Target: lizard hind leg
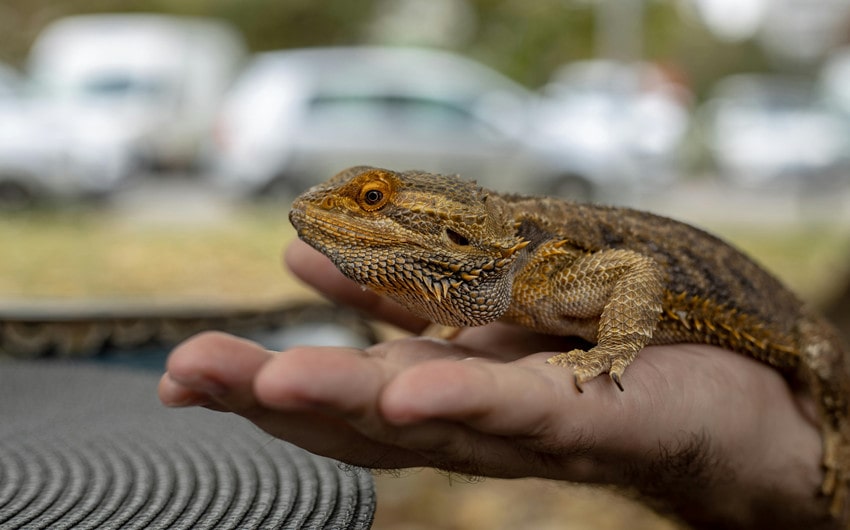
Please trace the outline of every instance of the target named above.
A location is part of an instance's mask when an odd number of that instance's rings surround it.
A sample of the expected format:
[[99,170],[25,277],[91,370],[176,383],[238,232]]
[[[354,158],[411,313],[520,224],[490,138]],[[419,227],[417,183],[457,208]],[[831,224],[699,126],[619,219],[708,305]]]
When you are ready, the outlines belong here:
[[850,358],[845,351],[836,332],[831,326],[816,318],[809,317],[803,319],[799,326],[802,377],[807,381],[811,395],[820,412],[823,449],[822,465],[824,471],[821,492],[830,499],[830,513],[850,528]]

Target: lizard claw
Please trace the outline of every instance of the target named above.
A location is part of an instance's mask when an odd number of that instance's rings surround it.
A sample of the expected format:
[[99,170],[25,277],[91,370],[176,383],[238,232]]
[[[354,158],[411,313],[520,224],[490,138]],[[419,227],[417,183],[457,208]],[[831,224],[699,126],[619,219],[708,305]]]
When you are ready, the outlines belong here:
[[583,393],[584,392],[581,386],[581,383],[578,375],[574,373],[574,383],[575,387],[579,393]]
[[624,388],[621,382],[620,374],[616,372],[610,372],[609,375],[612,380],[616,385],[622,393],[624,390]]

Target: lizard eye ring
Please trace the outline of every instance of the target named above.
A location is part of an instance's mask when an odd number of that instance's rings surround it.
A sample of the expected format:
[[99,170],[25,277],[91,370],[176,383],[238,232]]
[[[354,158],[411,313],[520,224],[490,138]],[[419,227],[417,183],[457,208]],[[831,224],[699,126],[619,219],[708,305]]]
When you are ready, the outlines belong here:
[[364,185],[360,192],[359,197],[360,206],[365,210],[370,211],[374,211],[379,209],[385,205],[389,199],[389,191],[387,183],[379,180],[368,183]]

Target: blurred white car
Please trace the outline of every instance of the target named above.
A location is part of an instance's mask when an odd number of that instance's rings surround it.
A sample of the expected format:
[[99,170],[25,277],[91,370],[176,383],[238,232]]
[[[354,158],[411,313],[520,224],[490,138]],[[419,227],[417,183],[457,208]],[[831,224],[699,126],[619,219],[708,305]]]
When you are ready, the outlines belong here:
[[668,184],[680,176],[684,143],[690,124],[690,92],[667,78],[659,68],[648,63],[625,63],[603,60],[590,60],[570,63],[556,70],[544,90],[547,100],[547,119],[542,132],[550,137],[552,142],[562,145],[566,155],[573,159],[579,174],[591,176],[616,175],[645,189]]
[[759,74],[741,74],[721,80],[713,89],[711,97],[700,111],[702,135],[714,162],[722,176],[734,183],[749,187],[785,184],[818,185],[843,177],[850,168],[850,136],[846,121],[824,103],[810,80],[777,75]]
[[[74,116],[62,115],[39,100],[23,96],[0,100],[0,208],[21,207],[43,198],[78,198],[106,194],[114,190],[132,170],[133,162],[120,142],[124,133],[111,122],[104,124],[94,123],[95,117],[84,114]],[[108,131],[112,137],[79,134],[87,130]]]
[[545,120],[539,96],[477,62],[446,52],[407,48],[354,47],[309,49],[271,52],[258,55],[244,72],[226,101],[215,132],[214,171],[219,183],[243,192],[261,193],[278,185],[291,193],[324,179],[348,166],[364,164],[401,169],[419,169],[447,173],[457,173],[497,189],[529,193],[561,191],[599,197],[614,189],[622,193],[623,185],[616,174],[578,174],[576,165],[559,143],[541,134],[541,120]]
[[61,107],[31,94],[27,81],[11,68],[0,64],[0,209],[24,207],[41,198],[76,198],[107,193],[116,187],[132,169],[133,162],[124,143],[127,134],[114,121],[83,112],[73,113],[71,108]]
[[186,166],[196,163],[201,144],[214,120],[224,94],[232,82],[246,54],[242,38],[230,25],[214,19],[138,14],[98,14],[62,18],[45,28],[34,43],[28,61],[28,69],[35,88],[44,102],[54,107],[59,115],[89,120],[76,132],[89,137],[84,143],[108,143],[117,128],[131,155],[155,166]]
[[[23,88],[23,82],[19,73],[11,67],[0,63],[0,209],[13,205],[19,205],[27,203],[31,198],[30,190],[21,182],[18,176],[21,172],[19,168],[22,162],[18,150],[9,145],[3,140],[6,135],[14,142],[18,143],[13,130],[15,126],[13,114],[18,106]],[[13,127],[9,126],[11,117]],[[28,180],[29,176],[23,179]]]

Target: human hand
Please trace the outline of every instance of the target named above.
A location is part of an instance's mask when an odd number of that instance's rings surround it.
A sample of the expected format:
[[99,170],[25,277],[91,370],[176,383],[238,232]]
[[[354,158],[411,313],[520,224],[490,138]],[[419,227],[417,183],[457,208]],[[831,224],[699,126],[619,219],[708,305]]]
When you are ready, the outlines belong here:
[[[569,373],[544,361],[553,353],[576,346],[568,339],[537,334],[499,323],[463,331],[453,343],[410,337],[366,349],[304,347],[274,355],[255,344],[223,334],[202,334],[175,349],[159,387],[161,401],[172,406],[201,405],[242,415],[271,434],[312,451],[356,465],[375,468],[434,467],[468,474],[501,477],[535,476],[559,480],[611,484],[636,489],[692,523],[707,526],[797,528],[828,524],[826,499],[815,497],[821,478],[819,432],[804,404],[775,370],[743,356],[707,346],[683,345],[645,348],[625,373],[622,393],[605,376],[586,383],[579,394]],[[294,273],[333,299],[362,309],[410,331],[420,331],[426,324],[392,302],[365,291],[348,281],[322,256],[298,241],[289,248],[286,260]]]

